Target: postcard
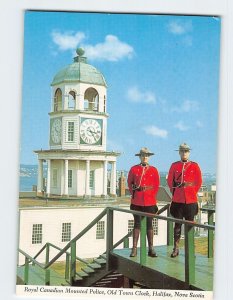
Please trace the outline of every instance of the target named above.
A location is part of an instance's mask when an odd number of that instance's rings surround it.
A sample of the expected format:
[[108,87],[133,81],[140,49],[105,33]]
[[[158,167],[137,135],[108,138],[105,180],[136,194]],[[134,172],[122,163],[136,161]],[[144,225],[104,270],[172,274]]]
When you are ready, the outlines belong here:
[[16,285],[17,295],[29,296],[89,298],[93,297],[171,299],[213,299],[215,250],[214,252],[217,156],[220,60],[221,17],[213,15],[203,16],[197,15],[73,12],[27,10],[24,15],[24,44],[21,136],[18,220],[17,278]]

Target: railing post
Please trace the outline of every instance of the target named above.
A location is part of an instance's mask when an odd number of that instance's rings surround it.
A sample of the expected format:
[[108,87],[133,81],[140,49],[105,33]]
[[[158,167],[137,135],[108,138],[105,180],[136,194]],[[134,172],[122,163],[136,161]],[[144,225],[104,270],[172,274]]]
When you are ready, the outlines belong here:
[[146,263],[146,228],[147,218],[143,216],[142,215],[140,219],[141,221],[140,239],[140,264],[142,265]]
[[[45,285],[50,285],[50,269],[46,268],[45,273]],[[46,247],[46,259],[45,264],[47,265],[49,262],[49,253],[50,247],[49,249],[49,245],[47,242]]]
[[107,231],[106,248],[106,256],[107,260],[106,267],[107,270],[110,270],[110,263],[109,259],[110,253],[113,249],[113,210],[109,209],[107,211]]
[[195,259],[194,240],[194,227],[189,225],[190,224],[185,224],[185,281],[188,287],[195,282]]
[[124,249],[125,248],[129,248],[129,238],[125,238],[123,244]]
[[24,277],[24,284],[27,285],[28,285],[29,281],[29,260],[26,256],[25,258],[25,262]]
[[[172,246],[173,244],[173,222],[169,221],[167,221],[167,244],[168,246]],[[170,217],[170,211],[168,207],[167,212],[167,217]]]
[[66,258],[65,273],[65,279],[68,280],[69,278],[70,263],[70,254],[68,253],[66,253]]
[[[208,230],[208,258],[213,258],[213,237],[214,235],[213,230]],[[213,223],[213,218],[214,212],[212,211],[208,211],[208,223],[209,225],[213,225],[214,221]]]
[[70,268],[70,283],[72,284],[74,282],[76,274],[76,241],[72,241],[71,244],[71,251]]

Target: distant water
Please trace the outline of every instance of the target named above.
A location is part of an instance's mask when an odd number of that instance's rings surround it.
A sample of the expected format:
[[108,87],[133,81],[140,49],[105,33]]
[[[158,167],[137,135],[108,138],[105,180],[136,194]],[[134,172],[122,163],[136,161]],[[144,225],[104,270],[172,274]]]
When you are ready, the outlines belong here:
[[20,169],[19,186],[19,190],[22,191],[32,191],[33,187],[33,185],[37,185],[37,179],[38,169],[37,165],[22,165],[24,164],[20,165]]
[[[21,165],[20,168],[20,175],[19,182],[20,180],[19,190],[22,191],[32,191],[33,187],[33,185],[37,185],[37,172],[38,170],[36,165]],[[203,174],[203,183],[207,185],[210,185],[216,182],[216,178],[215,175],[207,174]],[[160,176],[160,185],[163,186],[167,186],[166,181],[166,173],[161,171]],[[44,168],[44,179],[46,176],[46,168]]]
[[32,191],[33,185],[37,185],[37,176],[33,176],[33,175],[29,177],[24,177],[20,176],[20,183],[19,190],[22,191]]

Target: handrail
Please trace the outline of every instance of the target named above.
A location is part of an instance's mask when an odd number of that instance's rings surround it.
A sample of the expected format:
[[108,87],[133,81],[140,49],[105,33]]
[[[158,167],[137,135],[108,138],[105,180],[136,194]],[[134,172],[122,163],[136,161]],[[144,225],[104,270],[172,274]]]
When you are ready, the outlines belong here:
[[159,216],[161,215],[147,213],[133,210],[129,210],[115,207],[108,207],[109,209],[113,211],[117,211],[122,212],[129,213],[140,216],[145,217],[151,217],[167,221],[176,222],[174,223],[184,224],[197,227],[206,229],[213,230],[215,229],[215,226],[198,223],[195,222],[178,219],[171,217]]
[[[113,248],[115,248],[121,244],[126,239],[132,235],[132,230],[128,233],[116,243],[113,245]],[[162,213],[167,210],[170,206],[170,203],[168,203],[159,210],[157,210],[159,211],[155,214],[158,215]]]
[[[50,243],[46,243],[36,255],[34,258],[27,254],[27,253],[20,249],[18,251],[25,256],[25,274],[24,272],[25,284],[28,280],[28,272],[29,262],[32,262],[46,271],[45,280],[46,284],[50,284],[50,271],[49,267],[64,254],[67,253],[66,272],[70,274],[70,283],[74,280],[76,272],[76,259],[86,264],[89,264],[84,260],[76,256],[76,242],[87,232],[100,220],[107,214],[107,242],[106,249],[107,263],[106,268],[109,269],[109,258],[110,252],[132,234],[132,231],[128,233],[122,238],[117,243],[113,244],[113,212],[116,211],[141,216],[141,242],[140,263],[144,265],[146,254],[146,245],[145,241],[146,237],[146,217],[150,217],[166,221],[172,223],[177,223],[184,224],[185,228],[185,253],[188,251],[185,255],[185,281],[189,283],[193,281],[193,278],[190,272],[194,267],[194,249],[192,240],[194,236],[193,233],[193,227],[208,229],[208,231],[213,231],[216,227],[212,225],[207,225],[166,216],[167,217],[159,215],[170,207],[170,202],[160,209],[157,214],[153,214],[137,211],[115,207],[107,207],[90,223],[70,241],[67,244],[64,248],[60,248]],[[38,262],[36,259],[46,248],[46,261],[44,265]],[[50,246],[60,251],[60,252],[49,261],[49,248]],[[191,246],[191,250],[189,252],[189,246]],[[66,251],[70,248],[70,252]]]
[[170,203],[167,204],[160,209],[158,210],[156,214],[159,215],[163,213],[164,211],[168,210],[169,206],[170,208]]
[[35,264],[44,269],[44,265],[40,263],[28,254],[22,250],[20,249],[18,249],[18,251],[31,261]]
[[[64,250],[63,249],[51,243],[47,243],[48,245],[60,251]],[[76,255],[76,259],[85,264],[88,264],[88,262],[77,256]],[[71,255],[71,253],[67,251],[65,253],[69,255]],[[93,269],[91,266],[89,267]]]
[[47,243],[38,251],[38,253],[34,256],[34,260],[35,259],[43,252],[46,247]]

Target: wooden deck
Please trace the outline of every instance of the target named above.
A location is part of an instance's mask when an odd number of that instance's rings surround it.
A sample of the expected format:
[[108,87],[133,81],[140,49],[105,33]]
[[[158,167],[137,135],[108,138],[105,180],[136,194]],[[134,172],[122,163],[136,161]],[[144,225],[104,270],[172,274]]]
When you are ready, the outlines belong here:
[[[144,280],[145,284],[153,288],[170,288],[172,289],[177,287],[177,289],[186,289],[182,284],[185,280],[185,257],[183,248],[180,251],[180,255],[175,258],[171,258],[170,256],[173,247],[169,246],[156,246],[155,249],[159,257],[155,258],[147,257],[146,262],[143,266],[140,265],[140,252],[139,248],[137,257],[133,258],[129,257],[131,249],[113,249],[113,256],[118,260],[118,270],[124,272],[125,270],[120,261],[124,260],[123,261],[127,268],[131,268],[131,274],[137,270],[138,273],[141,270],[144,274],[148,273],[147,277],[148,276],[152,276],[155,278],[156,274],[156,282],[153,283],[153,279]],[[195,261],[195,281],[192,286],[187,288],[208,291],[213,291],[213,258],[209,258],[203,255],[196,254]],[[140,276],[137,274],[134,278],[140,280]],[[136,269],[136,265],[141,267]],[[161,280],[158,280],[159,276],[161,277]]]
[[[30,265],[29,270],[29,285],[45,285],[45,271],[37,266]],[[52,270],[51,269],[50,285],[56,286],[67,285],[67,283],[64,278],[64,276],[63,276]],[[17,276],[22,279],[23,277],[24,279],[24,266],[22,266],[17,268]]]
[[[180,255],[175,258],[171,258],[170,255],[172,251],[172,246],[159,246],[155,247],[158,257],[156,258],[146,257],[145,264],[141,265],[140,262],[140,249],[138,249],[138,256],[133,258],[129,257],[131,250],[127,248],[123,249],[114,249],[110,254],[110,262],[109,267],[113,270],[118,272],[129,278],[132,282],[136,282],[148,288],[161,289],[167,289],[188,290],[188,289],[209,291],[213,291],[213,258],[207,258],[207,256],[196,254],[195,261],[195,280],[189,287],[185,282],[185,257],[183,248],[180,251]],[[44,285],[45,279],[45,271],[37,266],[30,265],[29,272],[29,280],[28,284],[33,285]],[[50,285],[57,286],[68,285],[63,276],[51,270]],[[24,266],[18,268],[17,274],[22,280],[24,272]]]

